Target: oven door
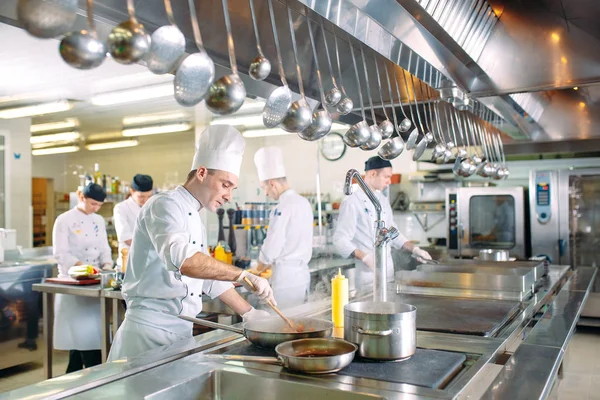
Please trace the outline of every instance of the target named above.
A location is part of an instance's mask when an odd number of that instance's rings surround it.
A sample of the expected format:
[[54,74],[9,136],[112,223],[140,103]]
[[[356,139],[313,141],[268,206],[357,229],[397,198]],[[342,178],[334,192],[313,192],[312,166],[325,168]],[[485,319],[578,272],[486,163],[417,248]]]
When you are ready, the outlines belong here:
[[507,249],[512,257],[525,258],[526,254],[524,231],[524,191],[523,187],[499,188],[487,188],[459,188],[457,197],[458,221],[460,233],[460,252],[462,256],[478,256],[480,249]]

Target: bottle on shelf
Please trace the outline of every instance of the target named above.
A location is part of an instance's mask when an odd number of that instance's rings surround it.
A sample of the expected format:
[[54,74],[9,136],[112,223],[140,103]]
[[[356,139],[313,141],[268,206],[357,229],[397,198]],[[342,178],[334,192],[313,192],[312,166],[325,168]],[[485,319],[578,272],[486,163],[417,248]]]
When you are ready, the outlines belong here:
[[103,178],[102,174],[99,169],[99,165],[100,164],[96,163],[94,165],[94,183],[95,183],[104,187],[103,184]]
[[119,194],[120,194],[120,181],[118,176],[115,176],[113,180],[112,181],[112,193]]

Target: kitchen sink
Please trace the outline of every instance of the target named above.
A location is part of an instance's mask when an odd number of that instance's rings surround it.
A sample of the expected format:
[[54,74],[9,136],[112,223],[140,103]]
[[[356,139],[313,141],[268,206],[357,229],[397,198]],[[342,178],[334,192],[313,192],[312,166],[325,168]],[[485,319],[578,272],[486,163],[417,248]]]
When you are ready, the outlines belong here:
[[207,373],[200,375],[144,397],[149,400],[172,399],[187,399],[208,400],[217,399],[221,400],[258,399],[267,400],[271,399],[300,398],[305,399],[325,398],[332,400],[385,399],[380,396],[326,388],[319,386],[265,377],[219,369],[215,369]]

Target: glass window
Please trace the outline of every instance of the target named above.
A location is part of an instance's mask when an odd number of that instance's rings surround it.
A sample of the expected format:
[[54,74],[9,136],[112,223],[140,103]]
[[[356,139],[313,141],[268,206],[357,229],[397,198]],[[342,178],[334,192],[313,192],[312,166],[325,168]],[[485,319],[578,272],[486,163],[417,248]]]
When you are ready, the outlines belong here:
[[509,195],[483,195],[479,196],[472,196],[469,203],[470,237],[470,244],[472,248],[511,249],[516,245],[516,228],[515,201],[513,197]]

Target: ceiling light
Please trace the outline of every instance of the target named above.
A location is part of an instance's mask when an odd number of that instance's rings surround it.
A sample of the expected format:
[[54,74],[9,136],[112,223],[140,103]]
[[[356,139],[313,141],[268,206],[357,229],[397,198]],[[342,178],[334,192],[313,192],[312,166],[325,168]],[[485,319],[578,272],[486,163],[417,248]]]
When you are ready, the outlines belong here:
[[80,136],[79,132],[75,131],[68,132],[64,132],[52,134],[44,135],[30,136],[30,144],[35,144],[52,142],[63,141],[70,141],[79,140]]
[[186,113],[182,112],[175,112],[177,113],[159,114],[152,114],[142,115],[136,116],[124,117],[122,121],[123,125],[140,125],[150,123],[165,121],[174,121],[186,119],[187,117]]
[[94,95],[91,100],[91,103],[98,106],[103,106],[120,104],[171,96],[174,94],[174,89],[172,84],[165,85],[160,85],[148,86],[139,88]]
[[296,133],[292,132],[288,132],[282,129],[278,128],[271,128],[273,129],[268,129],[248,130],[243,132],[243,136],[247,138],[252,138],[272,136],[293,135]]
[[169,133],[182,132],[190,130],[193,124],[185,122],[187,123],[182,123],[159,125],[151,126],[135,128],[128,128],[122,130],[122,135],[127,137],[136,136]]
[[69,100],[61,100],[52,102],[33,105],[10,108],[0,109],[0,118],[7,119],[18,118],[39,115],[48,114],[66,111],[72,109],[74,105]]
[[262,115],[243,115],[230,117],[220,118],[213,119],[210,123],[212,125],[221,125],[244,126],[264,126]]
[[556,43],[560,42],[560,35],[558,33],[554,32],[552,33],[551,34],[551,38],[554,43]]
[[78,120],[75,118],[71,118],[61,121],[32,125],[29,132],[34,133],[59,130],[73,128],[78,126]]
[[123,141],[118,141],[106,142],[86,144],[86,149],[90,151],[102,150],[120,148],[137,146],[139,144],[138,140],[121,140]]
[[40,155],[46,155],[64,153],[76,152],[80,150],[80,146],[63,146],[61,147],[55,147],[40,149],[33,149],[31,154],[35,156]]

